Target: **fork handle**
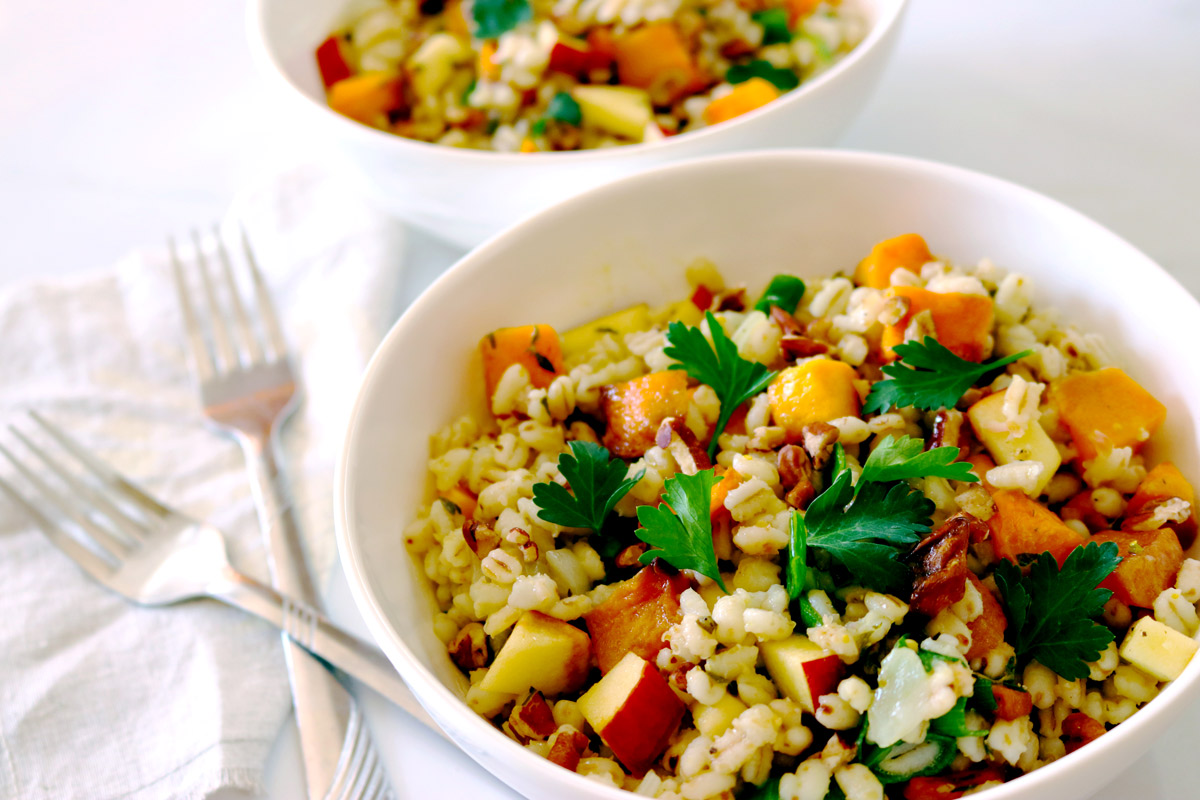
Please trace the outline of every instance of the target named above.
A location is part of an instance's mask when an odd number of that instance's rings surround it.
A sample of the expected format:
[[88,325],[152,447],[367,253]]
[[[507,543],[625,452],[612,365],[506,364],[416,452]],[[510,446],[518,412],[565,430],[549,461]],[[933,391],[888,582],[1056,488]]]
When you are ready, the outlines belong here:
[[299,602],[231,568],[226,568],[221,583],[209,588],[212,597],[270,622],[311,653],[384,696],[436,733],[448,738],[419,703],[381,650],[341,628],[308,605]]

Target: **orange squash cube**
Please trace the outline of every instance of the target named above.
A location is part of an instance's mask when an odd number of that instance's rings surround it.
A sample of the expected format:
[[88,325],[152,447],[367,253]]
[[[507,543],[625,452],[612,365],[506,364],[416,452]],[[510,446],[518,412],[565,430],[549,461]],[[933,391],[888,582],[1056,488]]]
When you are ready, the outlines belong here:
[[381,127],[386,126],[388,113],[403,106],[402,80],[398,75],[382,72],[365,72],[338,81],[328,88],[327,101],[332,109],[345,116],[367,125]]
[[720,480],[712,487],[710,503],[710,516],[727,515],[728,511],[724,506],[725,500],[730,492],[743,482],[741,475],[729,469],[722,475]]
[[707,124],[714,125],[734,118],[763,106],[781,96],[779,90],[767,80],[759,77],[754,77],[734,87],[732,92],[711,102],[706,108],[703,115]]
[[982,599],[982,610],[979,616],[966,624],[972,635],[971,645],[966,654],[968,660],[981,658],[1004,641],[1004,633],[1007,627],[1007,618],[1000,603],[974,573],[967,571],[967,580],[975,586]]
[[903,342],[906,328],[914,315],[928,310],[933,318],[936,340],[963,359],[980,362],[986,353],[987,341],[993,327],[994,311],[992,298],[981,295],[948,292],[940,293],[913,286],[897,286],[888,290],[890,294],[906,299],[910,309],[898,323],[885,327],[881,337],[881,348],[884,359],[889,361],[895,358],[894,347]]
[[868,256],[859,263],[855,271],[854,281],[861,286],[879,289],[889,288],[892,273],[898,269],[904,268],[918,274],[921,267],[934,259],[924,239],[920,235],[910,233],[882,241],[875,245]]
[[817,422],[825,422],[847,416],[858,416],[860,409],[859,395],[853,383],[858,377],[854,368],[843,362],[825,358],[816,358],[782,370],[768,388],[768,395],[772,416],[776,424],[784,428],[792,442],[801,439],[804,426]]
[[1069,431],[1080,460],[1088,461],[1104,450],[1131,447],[1136,453],[1165,421],[1166,407],[1119,368],[1109,367],[1097,371],[1075,373],[1063,379],[1053,388],[1052,397],[1059,410],[1059,418]]
[[1016,562],[1021,554],[1037,554],[1048,552],[1061,562],[1071,550],[1087,541],[1087,537],[1064,524],[1061,518],[1052,511],[1018,490],[1001,490],[991,494],[997,510],[988,521],[996,556]]
[[682,418],[686,416],[689,400],[686,372],[680,370],[670,370],[649,374],[623,383],[601,387],[601,406],[607,422],[603,444],[614,454],[622,458],[638,458],[654,445],[656,433],[663,420],[672,417]]
[[[1127,605],[1142,608],[1151,608],[1156,597],[1164,590],[1173,585],[1183,560],[1183,550],[1176,535],[1171,529],[1138,532],[1108,531],[1095,534],[1088,542],[1117,542],[1123,561],[1099,586],[1113,590],[1114,597]],[[1066,555],[1058,559],[1064,562]]]
[[1174,529],[1184,550],[1189,548],[1197,537],[1197,517],[1195,507],[1195,494],[1191,485],[1172,462],[1162,462],[1149,471],[1131,498],[1125,511],[1125,520],[1129,522],[1144,512],[1148,512],[1153,504],[1174,498],[1179,498],[1189,503],[1192,508],[1188,519],[1183,522],[1167,526]]
[[677,27],[671,22],[656,22],[635,29],[613,40],[614,55],[621,84],[646,89],[655,105],[669,105],[695,89],[700,79],[687,46]]
[[690,585],[690,580],[679,573],[669,574],[653,564],[642,569],[634,577],[619,584],[611,595],[584,617],[601,673],[607,673],[629,652],[651,661],[666,644],[663,640],[664,633],[682,618],[679,597]]
[[549,325],[540,324],[498,329],[481,339],[479,347],[482,359],[486,392],[490,401],[503,374],[514,363],[520,364],[527,370],[532,386],[545,389],[558,376],[565,373],[561,346],[557,332]]

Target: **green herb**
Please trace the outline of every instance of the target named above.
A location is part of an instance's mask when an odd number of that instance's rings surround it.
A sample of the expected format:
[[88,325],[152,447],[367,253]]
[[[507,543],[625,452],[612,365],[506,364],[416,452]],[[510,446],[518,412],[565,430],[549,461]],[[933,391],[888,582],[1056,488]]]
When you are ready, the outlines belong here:
[[988,732],[984,730],[975,730],[968,727],[966,717],[967,697],[960,697],[953,709],[941,717],[930,721],[930,731],[944,736],[953,738],[986,736]]
[[468,99],[478,84],[476,79],[472,79],[470,83],[460,97],[460,104],[465,106],[468,105]]
[[947,655],[934,651],[918,647],[916,652],[921,661],[924,668],[927,673],[932,673],[934,662],[939,661],[950,663],[962,663],[963,659]]
[[739,800],[780,800],[780,791],[779,787],[780,781],[779,777],[770,778],[760,786],[755,786],[749,783],[749,790],[740,795]]
[[763,45],[782,43],[789,43],[792,39],[792,34],[788,22],[788,12],[780,7],[752,13],[752,18],[763,27],[764,33],[762,41]]
[[691,569],[712,579],[728,594],[720,574],[713,544],[710,511],[711,488],[719,481],[711,468],[690,475],[679,473],[664,483],[663,503],[658,506],[640,506],[637,510],[638,520],[642,527],[636,534],[646,543],[655,548],[644,553],[639,559],[644,565],[659,557],[678,569]]
[[755,60],[744,64],[734,65],[729,68],[725,77],[730,84],[739,84],[756,77],[766,80],[782,91],[788,91],[797,87],[801,80],[792,70],[784,68],[777,68],[767,61],[763,60]]
[[805,515],[807,530],[807,548],[823,550],[846,567],[855,577],[856,584],[887,590],[897,589],[907,583],[910,576],[909,569],[897,560],[898,548],[917,543],[929,531],[933,504],[920,493],[901,483],[889,486],[867,481],[856,491],[849,471],[842,471],[834,480],[831,486],[811,502]]
[[985,713],[989,713],[995,711],[998,705],[993,689],[993,680],[982,676],[976,676],[972,698],[979,710]]
[[578,127],[582,122],[582,114],[580,106],[574,98],[568,92],[559,92],[548,103],[544,118],[561,122]]
[[793,510],[790,518],[788,556],[786,579],[787,588],[790,598],[794,600],[800,597],[806,589],[807,579],[807,531],[803,515],[798,510]]
[[664,354],[680,363],[670,365],[670,369],[683,369],[693,378],[713,389],[720,401],[720,411],[708,450],[709,459],[715,458],[719,438],[733,413],[740,405],[766,388],[776,375],[761,364],[744,359],[737,353],[737,348],[711,312],[705,312],[712,339],[711,346],[699,327],[690,327],[676,321],[670,323],[666,337],[669,346],[664,349]]
[[979,480],[972,472],[972,466],[966,462],[955,462],[960,453],[959,448],[951,446],[936,447],[923,452],[923,441],[906,436],[894,437],[889,434],[873,450],[864,464],[858,485],[868,481],[896,481],[927,477],[937,477],[966,482],[975,482]]
[[544,136],[547,127],[548,121],[544,116],[543,118],[536,120],[531,127],[530,132],[532,136],[537,137]]
[[448,513],[452,515],[461,514],[461,508],[455,503],[446,498],[439,498]]
[[790,314],[795,311],[806,290],[805,283],[799,277],[783,274],[773,276],[763,295],[755,305],[755,309],[769,314],[771,306],[777,306]]
[[797,600],[798,607],[801,619],[806,628],[819,627],[825,624],[825,620],[806,595],[801,595]]
[[475,36],[480,39],[494,39],[532,17],[532,10],[528,0],[474,0],[472,7],[472,14],[476,27]]
[[888,785],[904,782],[917,777],[940,774],[949,767],[957,753],[957,746],[954,738],[939,734],[931,730],[920,744],[900,742],[884,748],[871,748],[862,758],[863,763],[874,773],[881,783]]
[[1026,577],[1012,562],[1000,561],[995,572],[995,579],[1004,601],[1009,622],[1007,637],[1021,660],[1035,659],[1067,680],[1086,678],[1089,673],[1088,663],[1096,660],[1100,654],[1115,638],[1108,628],[1094,620],[1112,594],[1111,590],[1096,588],[1121,562],[1118,546],[1113,541],[1100,544],[1092,543],[1072,551],[1060,569],[1054,557],[1048,553],[1041,553]]
[[841,442],[837,442],[834,447],[831,466],[830,479],[831,484],[844,472],[848,471],[848,467],[847,458],[844,446]]
[[897,345],[894,349],[900,360],[881,368],[887,378],[873,384],[862,413],[882,412],[894,407],[912,406],[926,410],[954,407],[965,392],[986,374],[1031,354],[1028,350],[986,363],[977,363],[962,359],[932,337],[926,337],[923,343],[911,342]]
[[548,522],[569,527],[588,528],[597,532],[601,531],[605,520],[620,499],[640,480],[642,473],[627,478],[628,466],[620,459],[611,459],[607,449],[597,444],[577,440],[569,442],[571,453],[559,455],[558,470],[567,479],[574,494],[556,482],[537,483],[533,487],[533,499],[539,510],[539,516]]

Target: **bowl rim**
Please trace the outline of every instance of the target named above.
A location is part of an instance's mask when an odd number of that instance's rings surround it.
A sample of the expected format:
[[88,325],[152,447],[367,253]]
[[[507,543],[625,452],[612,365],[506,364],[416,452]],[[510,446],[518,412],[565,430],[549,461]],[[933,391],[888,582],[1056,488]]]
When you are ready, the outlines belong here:
[[369,146],[415,148],[415,153],[432,153],[468,164],[478,162],[518,164],[534,158],[541,162],[550,159],[565,163],[603,161],[628,156],[638,157],[652,151],[671,152],[718,136],[759,119],[777,109],[794,104],[822,91],[867,58],[867,54],[894,35],[910,0],[862,0],[876,5],[879,13],[866,37],[850,52],[828,69],[768,104],[726,122],[658,140],[606,148],[528,153],[512,153],[452,147],[403,137],[359,123],[333,111],[328,105],[309,95],[290,77],[268,33],[266,22],[266,4],[274,0],[248,0],[246,17],[246,31],[254,61],[276,81],[283,84],[288,95],[301,105],[317,111],[317,116],[332,128]]
[[[363,370],[335,468],[334,483],[335,536],[341,564],[356,605],[370,631],[423,706],[438,705],[435,717],[448,719],[464,735],[488,737],[489,753],[519,760],[523,768],[539,771],[552,768],[555,781],[564,780],[583,795],[618,800],[632,796],[627,790],[604,786],[563,770],[507,737],[489,721],[474,712],[421,662],[389,623],[382,606],[369,590],[360,552],[350,530],[348,499],[356,468],[349,462],[355,448],[364,398],[392,351],[398,349],[411,310],[453,290],[454,282],[486,265],[493,252],[527,236],[529,229],[547,226],[608,194],[635,194],[638,183],[658,181],[677,172],[715,168],[740,163],[789,161],[903,172],[942,182],[975,186],[988,194],[1014,197],[1019,202],[1072,221],[1119,252],[1121,260],[1165,279],[1200,313],[1200,303],[1171,274],[1134,245],[1089,216],[1040,192],[983,172],[916,157],[863,151],[783,148],[725,154],[665,164],[617,179],[579,194],[524,219],[482,243],[440,274],[395,321]],[[1088,763],[1098,763],[1144,729],[1167,725],[1177,714],[1169,713],[1200,697],[1200,658],[1191,659],[1184,672],[1131,717],[1085,748],[983,792],[980,796],[989,800],[1016,800],[1038,784],[1059,783]],[[456,745],[473,757],[477,757],[452,735]]]

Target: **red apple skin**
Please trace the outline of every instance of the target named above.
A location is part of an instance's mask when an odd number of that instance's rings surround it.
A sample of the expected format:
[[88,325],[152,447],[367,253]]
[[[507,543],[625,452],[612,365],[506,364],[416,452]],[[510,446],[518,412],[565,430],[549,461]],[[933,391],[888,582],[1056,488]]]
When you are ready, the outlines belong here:
[[819,698],[824,694],[836,693],[838,685],[844,676],[845,666],[839,657],[835,655],[830,655],[805,662],[802,667],[802,671],[809,697],[809,703],[814,710],[819,704]]
[[646,663],[636,683],[608,724],[599,733],[619,761],[635,775],[643,775],[665,749],[682,720],[686,708],[671,689],[666,680],[651,664]]

